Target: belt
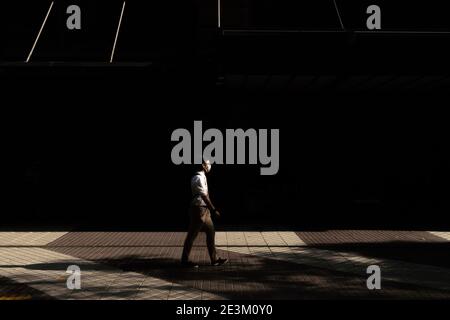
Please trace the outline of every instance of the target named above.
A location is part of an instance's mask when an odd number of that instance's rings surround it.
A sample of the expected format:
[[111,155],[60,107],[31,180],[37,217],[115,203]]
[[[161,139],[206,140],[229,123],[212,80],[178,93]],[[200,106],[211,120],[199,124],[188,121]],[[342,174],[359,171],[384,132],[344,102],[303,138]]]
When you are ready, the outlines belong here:
[[205,208],[209,210],[210,210],[208,206],[206,205],[191,205],[192,207]]
[[[208,209],[210,208],[206,205],[193,205],[193,206],[202,208],[206,208]],[[198,197],[200,196],[201,198],[201,194],[196,194],[193,196],[193,200]],[[203,202],[203,199],[202,200]]]

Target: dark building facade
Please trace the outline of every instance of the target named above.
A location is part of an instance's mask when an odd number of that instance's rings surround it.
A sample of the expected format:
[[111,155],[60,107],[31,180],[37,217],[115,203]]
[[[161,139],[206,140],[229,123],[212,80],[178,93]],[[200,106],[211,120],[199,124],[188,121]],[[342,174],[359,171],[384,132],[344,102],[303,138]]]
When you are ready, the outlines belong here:
[[187,209],[190,199],[189,180],[194,168],[188,165],[176,166],[171,161],[171,133],[178,128],[192,128],[194,120],[202,120],[205,128],[275,128],[280,129],[280,170],[276,176],[261,176],[256,165],[218,165],[213,167],[210,178],[211,195],[224,214],[219,226],[278,228],[448,228],[449,155],[447,139],[446,110],[448,103],[449,68],[446,23],[438,9],[423,13],[432,23],[417,26],[414,17],[421,7],[411,7],[407,15],[385,2],[385,32],[364,33],[364,6],[338,2],[340,18],[332,1],[311,4],[283,1],[233,1],[221,3],[221,25],[218,29],[217,2],[196,1],[160,2],[145,5],[137,1],[128,1],[113,65],[108,63],[123,1],[78,1],[83,11],[83,28],[79,34],[64,29],[66,1],[57,1],[29,64],[24,63],[50,2],[34,1],[29,11],[16,4],[6,22],[6,37],[1,66],[3,113],[2,180],[4,195],[2,221],[3,226],[46,226],[109,229],[183,229],[187,223]]

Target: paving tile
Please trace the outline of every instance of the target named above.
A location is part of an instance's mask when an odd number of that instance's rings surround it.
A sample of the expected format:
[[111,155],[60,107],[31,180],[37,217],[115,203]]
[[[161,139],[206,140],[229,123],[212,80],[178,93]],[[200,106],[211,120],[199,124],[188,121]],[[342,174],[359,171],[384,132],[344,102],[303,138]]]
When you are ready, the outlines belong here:
[[216,235],[215,240],[216,246],[227,246],[228,244],[227,240],[227,236],[226,232],[216,232]]
[[286,246],[287,244],[280,235],[279,232],[261,232],[263,238],[269,247],[270,246]]
[[262,235],[261,232],[244,232],[245,237],[247,245],[251,247],[252,246],[267,246],[267,244]]
[[294,232],[278,232],[280,236],[283,240],[288,246],[306,246],[305,242]]
[[238,246],[247,245],[246,238],[244,232],[226,232],[227,244],[227,245],[232,246]]

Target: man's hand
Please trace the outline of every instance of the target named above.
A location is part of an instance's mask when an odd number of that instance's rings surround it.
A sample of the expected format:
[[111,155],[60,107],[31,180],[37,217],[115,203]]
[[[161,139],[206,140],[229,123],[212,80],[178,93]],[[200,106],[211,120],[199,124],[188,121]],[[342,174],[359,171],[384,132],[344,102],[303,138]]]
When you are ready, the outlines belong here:
[[214,209],[214,213],[217,218],[220,218],[221,216],[219,211],[215,210]]

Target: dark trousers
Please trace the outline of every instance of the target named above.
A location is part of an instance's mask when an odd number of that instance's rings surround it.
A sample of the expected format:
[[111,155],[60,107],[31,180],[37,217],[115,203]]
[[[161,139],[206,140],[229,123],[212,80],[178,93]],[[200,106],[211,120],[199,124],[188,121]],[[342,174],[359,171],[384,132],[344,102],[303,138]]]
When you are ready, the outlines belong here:
[[189,260],[189,256],[194,242],[197,236],[200,231],[204,231],[206,234],[206,240],[209,254],[212,264],[217,260],[215,245],[215,231],[214,226],[209,209],[205,207],[195,206],[191,206],[190,211],[190,224],[187,236],[185,240],[184,245],[182,257],[182,261],[186,262]]

